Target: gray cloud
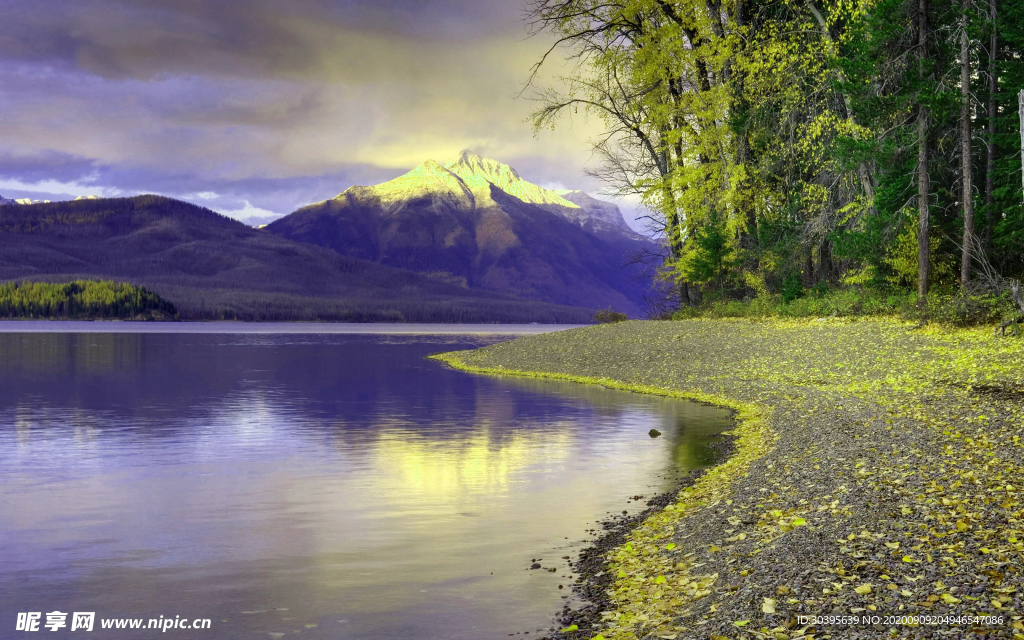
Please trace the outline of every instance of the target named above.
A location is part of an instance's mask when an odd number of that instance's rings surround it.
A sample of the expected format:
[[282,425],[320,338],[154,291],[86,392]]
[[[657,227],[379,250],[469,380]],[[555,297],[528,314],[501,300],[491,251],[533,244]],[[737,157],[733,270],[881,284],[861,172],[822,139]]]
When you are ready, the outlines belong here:
[[92,189],[108,195],[155,191],[227,210],[256,207],[284,214],[305,203],[331,197],[353,184],[372,184],[396,176],[427,158],[444,159],[467,147],[515,165],[526,178],[546,185],[596,189],[581,171],[589,159],[586,140],[597,132],[597,123],[574,122],[572,126],[534,138],[527,120],[534,104],[514,97],[547,41],[528,38],[517,0],[252,0],[225,2],[202,0],[38,0],[5,5],[6,23],[0,41],[0,192],[75,194]]
[[51,150],[31,150],[23,154],[15,154],[9,151],[0,152],[0,175],[17,178],[23,181],[32,183],[49,180],[64,181],[75,181],[94,174],[97,165],[94,160]]
[[434,62],[429,58],[451,54],[456,61],[461,44],[526,36],[518,3],[498,0],[369,1],[291,0],[249,0],[237,2],[210,2],[191,0],[79,0],[37,0],[5,8],[8,27],[0,37],[0,54],[7,59],[70,65],[104,77],[150,79],[162,74],[189,74],[380,81],[389,78],[416,78]]

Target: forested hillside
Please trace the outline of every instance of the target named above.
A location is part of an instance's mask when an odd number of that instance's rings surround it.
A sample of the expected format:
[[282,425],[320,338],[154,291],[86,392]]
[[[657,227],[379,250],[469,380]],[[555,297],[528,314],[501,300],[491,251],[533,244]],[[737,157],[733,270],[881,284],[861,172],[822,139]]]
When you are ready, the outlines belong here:
[[852,286],[907,294],[923,306],[936,297],[1008,296],[1009,279],[1024,276],[1024,224],[1017,92],[1024,88],[1024,3],[992,0],[569,0],[532,0],[530,7],[534,28],[559,36],[561,51],[579,63],[564,92],[537,87],[544,106],[534,114],[537,127],[553,126],[564,113],[582,109],[603,118],[609,134],[594,147],[603,164],[595,170],[622,193],[639,195],[657,218],[671,251],[664,274],[675,282],[682,303],[802,294]]
[[65,282],[82,279],[107,279],[143,286],[174,304],[181,319],[292,320],[445,322],[587,322],[594,310],[538,303],[487,292],[468,290],[414,273],[340,255],[334,251],[281,238],[188,203],[157,195],[41,204],[0,206],[0,281]]

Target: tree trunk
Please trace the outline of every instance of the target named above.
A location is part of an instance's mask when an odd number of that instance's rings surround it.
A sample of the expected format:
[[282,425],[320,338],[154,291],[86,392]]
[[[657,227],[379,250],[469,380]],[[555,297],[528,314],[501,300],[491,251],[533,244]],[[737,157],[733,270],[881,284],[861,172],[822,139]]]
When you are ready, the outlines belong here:
[[1024,188],[1024,89],[1022,89],[1018,95],[1019,103],[1019,117],[1020,123],[1021,145],[1022,182],[1022,188]]
[[[917,168],[918,196],[918,304],[922,306],[926,304],[929,282],[929,256],[930,252],[929,233],[929,194],[930,190],[929,171],[929,109],[919,100],[918,109],[918,164]],[[918,17],[919,76],[922,82],[924,81],[928,51],[928,0],[918,0]]]
[[[677,207],[676,200],[667,179],[663,175],[663,191],[665,200],[666,236],[671,261],[675,262],[682,257],[683,249],[683,233],[681,217]],[[690,293],[686,282],[681,280],[679,292],[681,304],[690,304]]]
[[828,240],[824,240],[819,247],[819,260],[817,282],[823,282],[827,283],[831,282],[834,270],[831,246]]
[[686,290],[687,304],[692,307],[699,306],[701,302],[701,293],[697,284],[688,284]]
[[960,44],[961,89],[961,106],[960,121],[963,218],[963,230],[961,270],[961,285],[965,293],[970,283],[972,251],[974,244],[973,234],[974,212],[972,174],[972,144],[971,113],[972,109],[970,89],[971,75],[969,38],[967,32],[967,16],[966,7],[962,16]]
[[997,18],[998,14],[997,0],[990,0],[989,5],[991,26],[989,47],[988,70],[987,131],[986,177],[985,192],[986,221],[985,232],[985,246],[987,250],[991,250],[992,235],[997,221],[994,200],[994,178],[996,149],[995,136],[995,122],[997,114],[996,95],[998,88],[996,65],[998,46]]

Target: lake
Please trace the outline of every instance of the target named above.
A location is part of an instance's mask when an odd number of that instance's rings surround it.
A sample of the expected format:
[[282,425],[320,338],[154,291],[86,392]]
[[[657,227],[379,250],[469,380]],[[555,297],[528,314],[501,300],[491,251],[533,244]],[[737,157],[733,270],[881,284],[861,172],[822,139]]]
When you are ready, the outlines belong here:
[[[570,564],[605,516],[645,509],[642,499],[670,489],[680,473],[710,464],[715,435],[731,422],[721,409],[569,383],[465,374],[425,358],[431,353],[470,348],[557,327],[420,327],[404,325],[306,325],[180,324],[176,327],[121,323],[1,323],[0,339],[0,637],[14,637],[18,612],[52,612],[96,612],[92,638],[272,638],[473,640],[544,634],[572,593]],[[100,629],[101,619],[160,619],[211,619],[212,630],[129,631]],[[83,637],[68,626],[43,637]]]

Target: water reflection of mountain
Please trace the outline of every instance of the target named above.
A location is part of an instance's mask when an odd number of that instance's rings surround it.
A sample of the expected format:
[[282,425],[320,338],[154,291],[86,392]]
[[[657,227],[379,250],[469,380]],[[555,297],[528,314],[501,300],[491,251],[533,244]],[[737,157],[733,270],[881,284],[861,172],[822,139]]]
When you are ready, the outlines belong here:
[[256,433],[263,422],[306,438],[327,439],[340,450],[362,449],[386,436],[396,452],[403,442],[402,458],[431,457],[430,447],[443,443],[450,451],[462,450],[463,469],[486,464],[483,452],[492,452],[494,461],[509,455],[524,430],[553,440],[578,435],[577,447],[600,447],[600,432],[633,421],[639,433],[655,427],[674,443],[677,461],[691,469],[707,458],[705,434],[720,430],[722,413],[716,409],[566,382],[472,376],[446,369],[424,357],[436,351],[480,345],[479,341],[461,342],[387,339],[385,346],[376,336],[147,335],[127,334],[0,334],[0,411],[11,410],[20,439],[30,437],[33,428],[74,428],[82,437],[97,430],[116,429],[147,437],[178,437],[178,431],[203,428],[248,429]]
[[310,421],[332,421],[341,417],[349,425],[369,425],[384,406],[390,407],[388,414],[426,411],[434,415],[472,411],[461,394],[447,391],[455,381],[450,377],[422,375],[425,368],[437,366],[421,360],[426,354],[444,348],[421,343],[399,346],[394,355],[409,362],[403,368],[381,361],[381,348],[372,337],[311,337],[273,336],[93,334],[1,334],[0,359],[5,365],[0,373],[0,406],[15,406],[28,397],[33,405],[108,412],[110,418],[131,421],[142,427],[149,422],[175,417],[178,424],[257,401],[294,416],[300,424]]

